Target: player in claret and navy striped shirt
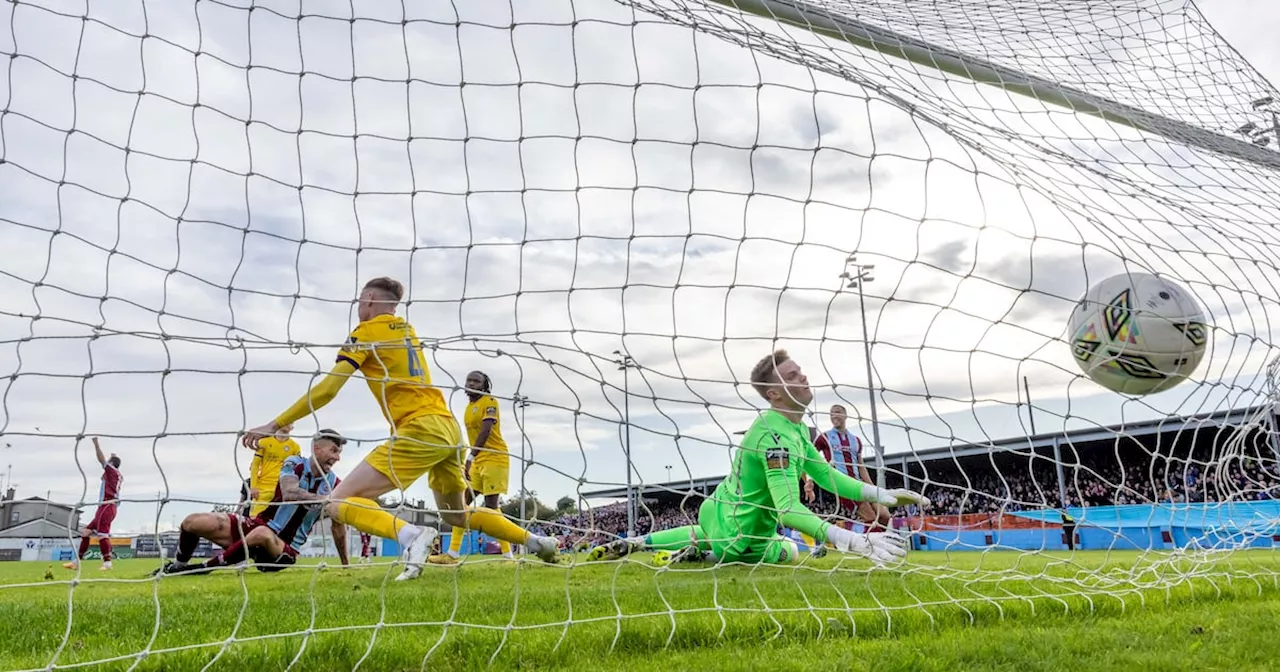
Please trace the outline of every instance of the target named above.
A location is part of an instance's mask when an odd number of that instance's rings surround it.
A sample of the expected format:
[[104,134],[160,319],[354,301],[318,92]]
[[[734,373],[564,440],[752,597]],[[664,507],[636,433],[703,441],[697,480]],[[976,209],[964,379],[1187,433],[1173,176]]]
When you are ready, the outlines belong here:
[[93,536],[97,535],[103,562],[99,570],[105,571],[110,570],[112,557],[110,538],[111,525],[117,513],[120,490],[123,480],[120,470],[121,459],[113,453],[109,457],[104,455],[97,437],[92,438],[97,459],[103,468],[99,496],[99,504],[90,523],[81,530],[81,539],[76,559],[63,565],[66,569],[77,570],[90,545]]
[[[346,440],[334,431],[325,429],[312,440],[310,457],[292,456],[284,460],[274,495],[259,516],[252,517],[223,513],[200,513],[187,516],[183,521],[175,560],[162,568],[165,574],[204,572],[222,566],[235,565],[251,557],[260,571],[278,571],[294,564],[313,527],[324,513],[325,500],[340,481],[331,470],[339,458]],[[202,537],[224,548],[220,553],[204,563],[191,563],[190,558]],[[348,564],[346,530],[343,524],[333,521],[331,527],[334,541],[343,566]]]

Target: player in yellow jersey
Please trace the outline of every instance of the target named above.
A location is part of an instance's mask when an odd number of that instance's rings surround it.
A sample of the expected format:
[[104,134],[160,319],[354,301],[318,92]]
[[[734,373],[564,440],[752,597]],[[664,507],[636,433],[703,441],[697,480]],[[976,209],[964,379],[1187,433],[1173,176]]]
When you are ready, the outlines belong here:
[[481,507],[467,508],[464,497],[467,489],[462,470],[460,429],[440,390],[433,386],[414,328],[394,312],[404,293],[403,285],[394,279],[383,277],[368,281],[359,295],[357,312],[360,322],[339,352],[331,372],[273,421],[248,431],[243,438],[245,445],[256,448],[264,437],[279,435],[281,429],[325,406],[358,371],[362,375],[392,429],[390,441],[377,447],[333,490],[325,511],[332,519],[373,535],[396,540],[403,547],[405,568],[396,580],[417,578],[439,533],[436,529],[414,526],[381,509],[374,499],[392,490],[407,488],[426,474],[444,524],[470,528],[514,544],[523,544],[547,562],[556,562],[557,546],[554,538],[531,535],[495,510]]
[[[498,509],[500,496],[508,491],[509,459],[508,450],[502,436],[498,401],[491,395],[492,383],[488,375],[480,371],[471,371],[466,378],[466,393],[470,401],[464,415],[464,424],[471,447],[464,472],[470,486],[467,493],[467,504],[471,503],[476,494],[483,497],[484,507]],[[429,561],[434,564],[455,564],[458,560],[465,530],[456,526],[452,531],[449,551],[444,554],[430,556]],[[513,558],[510,544],[500,540],[500,549],[504,557]]]
[[[283,464],[289,457],[301,455],[300,445],[291,438],[286,437],[282,440],[274,436],[265,437],[259,442],[250,466],[250,486],[249,498],[253,503],[249,513],[249,518],[257,518],[267,507],[273,498]],[[281,427],[281,433],[286,435],[292,432],[292,425]]]

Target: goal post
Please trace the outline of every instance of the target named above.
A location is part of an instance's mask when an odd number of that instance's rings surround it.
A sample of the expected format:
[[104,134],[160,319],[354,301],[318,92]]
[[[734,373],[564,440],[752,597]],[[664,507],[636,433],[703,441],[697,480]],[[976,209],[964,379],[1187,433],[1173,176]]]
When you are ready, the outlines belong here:
[[[1280,153],[1262,146],[1136,107],[1124,104],[1041,77],[988,61],[978,56],[943,47],[918,38],[862,22],[838,8],[841,4],[853,11],[855,1],[813,3],[796,0],[713,0],[724,6],[912,62],[917,64],[1062,107],[1076,113],[1091,115],[1184,145],[1255,163],[1271,169],[1280,168]],[[1274,140],[1280,147],[1280,137]]]
[[[13,0],[0,6],[0,670],[148,670],[718,667],[727,654],[753,662],[765,637],[795,643],[796,667],[829,668],[826,639],[915,636],[983,640],[968,628],[1039,629],[1045,620],[1185,609],[1201,600],[1275,599],[1280,580],[1280,154],[1269,126],[1280,92],[1188,0],[566,0],[385,3],[259,0],[71,3]],[[435,560],[415,581],[399,581],[403,538],[362,540],[355,527],[286,516],[297,554],[239,556],[203,576],[158,572],[196,528],[212,536],[274,497],[290,450],[307,457],[323,429],[347,438],[333,472],[346,480],[365,459],[386,476],[380,446],[401,435],[382,414],[378,370],[367,366],[275,448],[255,454],[240,441],[370,344],[357,332],[364,283],[384,275],[404,284],[397,310],[420,340],[403,344],[409,377],[441,391],[464,453],[485,431],[499,459],[471,461],[469,483],[516,524],[559,544],[556,564],[444,523],[431,486],[455,487],[452,460],[368,504],[441,534]],[[836,465],[880,486],[923,492],[930,506],[861,507],[796,475],[792,500],[853,533],[894,526],[910,548],[903,563],[881,568],[784,523],[733,548],[697,544],[703,502],[735,477],[735,457],[767,402],[750,380],[754,364],[785,348],[815,395],[799,419]],[[1124,273],[1159,276],[1195,298],[1205,322],[1180,324],[1206,354],[1187,380],[1151,395],[1116,394],[1082,372],[1070,323],[1088,290]],[[92,438],[122,459],[119,482],[99,462]],[[1118,340],[1132,311],[1118,301],[1105,328]],[[204,538],[190,558],[204,562],[226,549]],[[776,451],[761,472],[792,461]],[[119,508],[99,507],[116,487]]]

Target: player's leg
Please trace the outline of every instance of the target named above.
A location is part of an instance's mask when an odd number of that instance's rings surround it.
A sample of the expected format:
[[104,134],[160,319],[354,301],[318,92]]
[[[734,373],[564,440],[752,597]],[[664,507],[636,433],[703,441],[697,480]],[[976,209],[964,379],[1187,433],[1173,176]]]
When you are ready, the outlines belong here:
[[[200,571],[212,567],[236,564],[243,560],[243,536],[261,524],[254,519],[249,519],[233,513],[194,513],[185,517],[179,527],[179,537],[174,560],[166,564],[155,573],[175,574]],[[207,539],[224,550],[214,556],[219,562],[211,564],[213,559],[205,563],[192,563],[191,559],[201,539]]]
[[103,562],[100,568],[101,572],[112,569],[112,549],[110,537],[111,526],[117,511],[117,505],[110,504],[100,507],[100,513],[95,517],[96,521],[95,529],[98,535],[99,547]]
[[[480,463],[472,465],[468,486],[465,495],[465,506],[469,508],[477,495],[483,496],[483,508],[498,510],[500,495],[506,492],[508,487],[507,469],[499,465]],[[442,556],[432,556],[429,561],[435,564],[454,564],[460,556],[461,545],[467,531],[459,525],[452,528],[449,552]],[[502,555],[509,559],[513,559],[510,541],[500,539],[499,544]]]
[[[451,529],[449,550],[443,554],[434,554],[429,557],[428,561],[433,564],[456,564],[461,554],[461,547],[467,531],[462,527],[454,525]],[[465,494],[465,506],[470,506],[474,499],[475,493],[469,484]],[[471,477],[475,478],[476,474],[472,472]],[[476,469],[475,464],[472,471]]]
[[670,553],[681,552],[690,547],[703,550],[709,550],[709,546],[701,548],[705,543],[706,536],[698,525],[693,525],[657,531],[641,537],[631,537],[619,539],[596,546],[589,551],[586,559],[588,562],[617,560],[634,552],[650,550],[660,553]]
[[[493,493],[484,495],[484,505],[486,509],[499,510],[500,502],[500,494]],[[507,559],[514,559],[511,543],[505,540],[499,540],[499,549],[502,556]],[[502,490],[506,489],[504,484]]]
[[80,562],[84,557],[87,552],[90,545],[93,534],[93,530],[87,526],[80,529],[80,540],[75,557],[70,561],[63,564],[64,569],[74,570],[78,569]]
[[381,508],[375,498],[397,488],[396,484],[384,471],[385,467],[375,466],[388,463],[387,450],[388,446],[384,444],[376,449],[352,470],[331,493],[331,500],[326,506],[326,514],[331,518],[372,536],[396,540],[403,548],[419,536],[425,529],[412,525]]
[[465,508],[464,497],[466,486],[462,473],[457,451],[450,453],[441,451],[441,460],[433,466],[429,475],[429,483],[434,493],[442,521],[448,524],[479,531],[496,539],[518,545],[524,545],[545,562],[556,563],[559,546],[554,538],[533,535],[506,518],[499,510],[486,507]]
[[416,577],[439,533],[435,529],[415,526],[382,509],[373,499],[392,490],[408,488],[439,459],[437,452],[442,446],[451,446],[453,457],[457,459],[459,431],[456,421],[450,416],[422,416],[399,429],[391,441],[379,446],[359,464],[331,493],[331,502],[325,506],[327,515],[362,532],[397,541],[403,550],[402,555],[407,566],[415,568],[411,576],[401,575],[400,579]]
[[283,570],[296,563],[296,551],[282,540],[270,527],[263,525],[252,530],[244,539],[244,543],[248,551],[249,556],[254,560],[255,568],[263,572],[274,572]]
[[[780,565],[794,564],[803,558],[798,546],[793,540],[779,535],[768,539],[756,538],[741,538],[712,543],[713,548],[710,555],[719,563],[767,564]],[[653,563],[657,565],[691,559],[677,556],[671,562],[661,563],[656,555]]]

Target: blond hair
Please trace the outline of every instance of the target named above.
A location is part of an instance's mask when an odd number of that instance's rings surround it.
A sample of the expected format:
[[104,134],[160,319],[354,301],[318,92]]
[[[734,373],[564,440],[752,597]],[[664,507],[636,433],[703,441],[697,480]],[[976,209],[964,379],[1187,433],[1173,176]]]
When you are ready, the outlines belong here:
[[400,302],[404,295],[404,288],[403,284],[392,278],[383,276],[375,278],[368,281],[363,288],[366,290],[373,289],[382,294],[382,299],[386,301]]
[[768,399],[766,392],[773,386],[782,383],[777,373],[777,367],[791,359],[785,349],[779,349],[757,361],[750,374],[750,381],[753,387],[762,398]]

